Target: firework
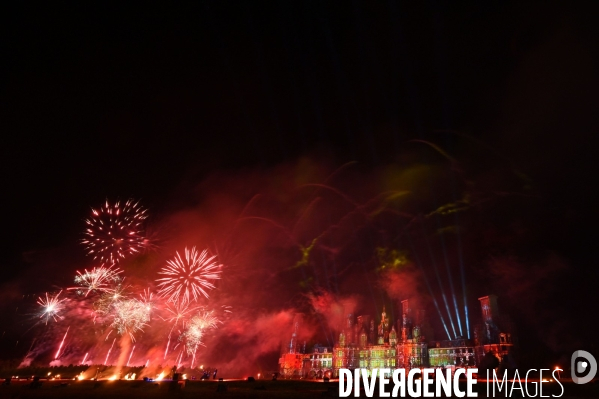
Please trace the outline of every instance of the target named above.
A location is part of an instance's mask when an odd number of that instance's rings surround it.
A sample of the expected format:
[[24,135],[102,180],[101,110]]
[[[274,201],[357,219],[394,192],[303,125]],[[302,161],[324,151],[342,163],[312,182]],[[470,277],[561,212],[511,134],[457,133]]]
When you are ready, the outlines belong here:
[[68,288],[71,289],[75,289],[80,294],[86,296],[91,292],[98,292],[109,293],[113,291],[112,285],[113,285],[122,281],[122,278],[118,275],[123,272],[121,269],[101,266],[102,267],[94,267],[90,272],[85,269],[83,273],[77,271],[77,275],[75,277],[75,283],[79,285],[79,287]]
[[56,322],[59,318],[61,321],[64,317],[58,314],[63,309],[64,305],[64,299],[59,299],[59,297],[62,292],[62,289],[59,293],[54,296],[52,296],[47,293],[45,294],[45,298],[39,297],[37,302],[42,308],[41,312],[40,317],[45,319],[45,323],[47,324],[51,317]]
[[94,309],[94,322],[97,315],[102,316],[114,316],[115,305],[120,301],[122,301],[128,298],[127,289],[131,287],[123,285],[121,281],[108,290],[102,293],[97,300],[93,303]]
[[107,365],[108,359],[113,348],[116,340],[116,336],[113,340],[113,342],[109,350],[108,350],[104,364],[105,365]]
[[141,295],[140,293],[140,300],[146,308],[148,312],[149,315],[151,312],[155,307],[156,306],[155,301],[154,295],[149,289],[145,289]]
[[232,307],[228,305],[222,305],[221,308],[224,314],[225,313],[232,313]]
[[200,296],[208,297],[209,296],[206,290],[215,288],[214,284],[210,281],[220,279],[220,265],[216,261],[216,256],[209,256],[206,249],[199,254],[194,246],[191,250],[185,248],[185,256],[182,258],[178,251],[174,259],[167,261],[167,265],[158,273],[167,277],[157,279],[159,290],[159,294],[164,297],[167,297],[169,301],[174,302],[181,300],[187,302],[191,301],[191,295],[196,302]]
[[178,301],[176,302],[171,302],[167,303],[166,308],[167,312],[169,313],[166,318],[163,318],[163,320],[173,323],[173,327],[177,325],[180,321],[185,324],[189,315],[198,308],[192,307],[191,306],[190,302],[184,301]]
[[66,331],[64,336],[61,342],[55,355],[55,360],[59,358],[60,353],[62,349],[67,336],[68,332],[70,328],[70,326],[69,326]]
[[177,369],[178,368],[180,367],[183,353],[183,350],[181,350],[176,362]]
[[87,254],[94,257],[94,259],[100,261],[102,265],[114,265],[127,256],[138,253],[146,246],[146,239],[143,234],[143,222],[147,218],[146,209],[142,208],[139,203],[129,199],[122,207],[118,201],[112,206],[107,200],[105,205],[98,210],[92,209],[92,216],[85,220],[87,226],[84,233],[86,237],[82,241],[86,248]]
[[127,299],[123,300],[118,300],[113,303],[113,320],[111,326],[114,329],[121,335],[128,333],[132,341],[135,342],[134,334],[139,331],[143,331],[150,319],[150,312],[142,301],[135,299]]
[[199,345],[202,345],[202,339],[206,331],[213,328],[216,328],[220,321],[215,315],[213,311],[209,311],[201,310],[197,315],[191,318],[183,335],[186,342],[186,350],[189,355],[194,355]]
[[135,345],[134,345],[131,351],[127,362],[126,365],[128,367],[133,353],[135,349]]
[[169,314],[164,318],[162,320],[173,323],[169,333],[166,347],[164,356],[165,360],[168,352],[173,331],[180,321],[183,326],[187,323],[189,315],[198,308],[192,307],[188,301],[178,301],[176,302],[167,302],[166,309]]

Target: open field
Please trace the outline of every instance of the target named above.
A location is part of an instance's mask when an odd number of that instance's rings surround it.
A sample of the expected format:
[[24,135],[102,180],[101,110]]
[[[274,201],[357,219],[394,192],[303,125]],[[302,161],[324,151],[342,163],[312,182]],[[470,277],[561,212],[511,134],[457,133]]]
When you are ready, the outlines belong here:
[[[53,381],[43,381],[41,388],[31,390],[29,381],[13,381],[10,386],[0,386],[0,398],[5,399],[48,398],[81,398],[85,399],[106,398],[112,399],[153,398],[288,398],[317,398],[338,397],[338,384],[335,380],[328,383],[309,381],[291,381],[287,380],[277,381],[260,380],[253,382],[238,380],[231,380],[222,382],[212,381],[187,381],[185,388],[174,390],[170,388],[170,381],[153,382],[135,381],[90,381],[57,380]],[[563,381],[565,393],[561,398],[599,398],[599,384],[595,383],[584,385],[578,385]],[[543,390],[544,395],[559,395],[561,391],[558,385],[546,385]],[[479,384],[477,388],[480,398],[485,398],[486,384]],[[226,386],[226,391],[222,392],[217,391],[219,386]],[[512,397],[520,397],[516,391]]]

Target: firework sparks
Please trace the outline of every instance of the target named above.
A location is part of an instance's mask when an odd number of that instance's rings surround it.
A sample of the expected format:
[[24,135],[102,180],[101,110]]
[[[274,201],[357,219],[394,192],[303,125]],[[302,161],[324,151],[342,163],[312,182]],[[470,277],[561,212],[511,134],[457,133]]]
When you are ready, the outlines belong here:
[[110,348],[107,353],[106,359],[105,360],[104,365],[107,365],[108,359],[112,350],[112,349],[114,346],[115,340],[116,342],[116,336],[113,340],[113,342]]
[[126,286],[120,283],[117,284],[117,285],[103,293],[94,303],[95,315],[105,316],[114,315],[115,307],[118,303],[120,301],[127,299],[127,290],[131,286]]
[[164,355],[165,360],[168,353],[169,348],[173,330],[179,323],[180,321],[183,326],[187,323],[189,315],[198,308],[191,307],[189,302],[183,301],[178,301],[176,302],[168,302],[166,305],[166,309],[169,314],[166,318],[160,317],[165,321],[173,323],[171,328],[169,332],[167,343]]
[[45,294],[45,298],[39,297],[37,302],[42,308],[40,318],[45,318],[45,323],[47,324],[51,317],[55,321],[62,320],[64,317],[58,314],[63,309],[64,305],[64,299],[59,299],[59,297],[62,292],[62,289],[59,293],[54,296],[50,295],[47,293]]
[[166,304],[166,309],[169,314],[166,318],[163,318],[163,320],[173,323],[173,328],[180,322],[185,323],[190,315],[194,311],[198,309],[196,307],[192,307],[190,303],[186,301],[179,301],[175,302],[170,302]]
[[[98,257],[102,264],[92,268],[78,270],[74,277],[75,285],[64,290],[75,290],[77,297],[68,297],[63,291],[46,293],[38,298],[37,303],[40,307],[37,315],[46,322],[63,320],[67,315],[75,317],[91,313],[94,323],[100,326],[106,351],[104,365],[108,364],[118,337],[128,335],[132,343],[128,357],[123,353],[123,364],[129,365],[134,362],[133,355],[136,349],[136,341],[150,324],[151,316],[158,317],[153,323],[161,323],[170,330],[164,356],[171,355],[176,358],[176,364],[180,365],[188,359],[195,365],[197,351],[209,330],[213,329],[221,322],[214,314],[230,314],[230,307],[224,306],[214,311],[208,311],[198,303],[200,299],[208,298],[208,292],[215,288],[215,281],[220,278],[222,265],[206,250],[200,251],[186,247],[183,252],[179,253],[162,268],[157,284],[157,291],[125,283],[124,272],[108,257]],[[120,209],[117,203],[113,208],[109,204],[94,213],[98,229],[103,230],[107,220],[119,227],[118,217],[125,218],[123,209],[137,206],[130,203]],[[54,360],[66,358],[70,325],[60,341],[55,337],[52,345],[55,349]],[[90,362],[89,352],[76,352],[78,362],[83,364]],[[102,219],[107,215],[112,215],[114,219]],[[76,309],[70,312],[71,305],[76,305]],[[146,211],[135,208],[143,215]],[[111,335],[114,341],[108,346]]]
[[132,355],[135,349],[135,345],[134,345],[131,351],[130,355],[126,364],[126,367],[128,367],[131,360]]
[[145,304],[137,299],[127,299],[114,302],[113,306],[114,310],[113,319],[111,326],[113,328],[121,335],[128,333],[134,343],[135,341],[134,334],[139,331],[143,332],[143,328],[147,326],[150,319],[150,313]]
[[206,331],[213,328],[216,328],[220,321],[215,315],[213,311],[209,311],[201,310],[197,315],[191,318],[183,335],[186,342],[186,350],[189,355],[194,355],[199,345],[202,345],[202,339]]
[[209,297],[206,290],[215,288],[214,284],[210,281],[220,279],[220,265],[216,261],[216,256],[209,256],[206,249],[199,254],[194,246],[191,250],[185,248],[185,256],[182,258],[178,251],[174,259],[167,261],[167,265],[158,273],[167,277],[157,279],[159,290],[159,294],[164,297],[167,297],[169,301],[174,302],[181,300],[187,302],[191,301],[191,295],[196,302],[200,296]]
[[114,265],[127,256],[138,253],[146,246],[146,239],[143,234],[143,223],[147,216],[147,210],[141,207],[138,202],[129,199],[122,207],[118,201],[112,206],[107,200],[105,205],[98,210],[92,209],[92,215],[86,221],[87,227],[84,233],[86,238],[81,241],[85,246],[88,255],[92,256],[103,265]]
[[101,292],[108,293],[114,291],[112,287],[113,284],[121,282],[122,278],[118,275],[123,272],[121,269],[101,266],[102,267],[95,267],[88,271],[85,269],[83,273],[77,270],[77,274],[75,277],[75,283],[79,285],[79,287],[73,287],[68,289],[75,289],[80,294],[86,296],[91,292]]
[[181,350],[180,354],[177,359],[176,364],[178,369],[180,367],[183,353],[183,350]]
[[140,302],[145,306],[149,316],[150,316],[156,305],[154,295],[149,289],[145,289],[141,295],[140,293]]
[[63,346],[67,336],[68,332],[70,328],[70,325],[67,329],[63,338],[56,353],[55,358],[54,360],[58,359]]

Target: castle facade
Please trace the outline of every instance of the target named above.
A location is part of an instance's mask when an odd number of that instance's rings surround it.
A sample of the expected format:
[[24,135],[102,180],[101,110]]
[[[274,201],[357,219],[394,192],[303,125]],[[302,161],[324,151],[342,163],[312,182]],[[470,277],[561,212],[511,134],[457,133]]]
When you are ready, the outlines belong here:
[[409,300],[401,301],[402,314],[395,327],[383,307],[378,323],[368,315],[355,316],[348,313],[345,324],[339,333],[338,339],[333,347],[315,346],[311,353],[306,352],[305,343],[300,349],[297,342],[297,321],[291,339],[282,352],[279,362],[280,375],[284,378],[337,378],[341,368],[351,369],[360,368],[371,370],[375,368],[387,368],[392,371],[398,368],[406,369],[428,367],[460,368],[477,367],[486,355],[491,354],[504,364],[513,363],[514,353],[514,338],[512,326],[507,317],[502,317],[498,311],[496,295],[479,298],[482,312],[482,321],[475,324],[473,339],[459,337],[452,340],[428,341],[423,332],[425,325],[425,311],[411,309]]

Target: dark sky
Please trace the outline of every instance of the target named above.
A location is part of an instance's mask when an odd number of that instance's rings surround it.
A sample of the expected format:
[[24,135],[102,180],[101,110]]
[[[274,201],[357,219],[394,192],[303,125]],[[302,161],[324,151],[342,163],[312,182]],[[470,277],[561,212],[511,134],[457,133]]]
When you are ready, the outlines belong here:
[[[433,2],[272,2],[264,3],[208,1],[194,5],[141,5],[37,4],[15,2],[2,10],[1,156],[2,168],[2,236],[0,248],[0,285],[18,279],[28,267],[27,253],[65,245],[79,237],[82,220],[90,206],[108,198],[141,197],[147,207],[158,210],[177,206],[186,187],[220,170],[235,171],[272,167],[307,155],[327,159],[337,166],[356,160],[369,169],[394,162],[413,139],[424,139],[444,146],[471,172],[494,171],[496,161],[527,176],[543,206],[523,222],[534,237],[531,251],[554,251],[571,265],[567,286],[568,304],[596,300],[597,269],[594,263],[597,210],[595,154],[597,142],[598,47],[595,14],[581,5],[557,2],[448,4]],[[464,136],[481,143],[478,147],[466,145]],[[509,206],[504,206],[496,218],[509,214]]]

